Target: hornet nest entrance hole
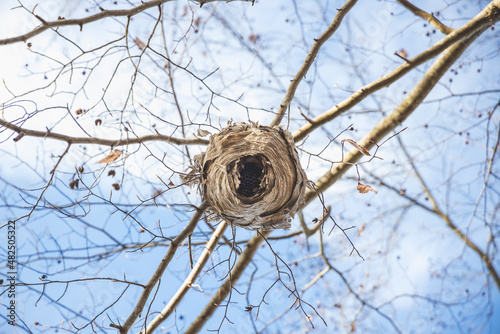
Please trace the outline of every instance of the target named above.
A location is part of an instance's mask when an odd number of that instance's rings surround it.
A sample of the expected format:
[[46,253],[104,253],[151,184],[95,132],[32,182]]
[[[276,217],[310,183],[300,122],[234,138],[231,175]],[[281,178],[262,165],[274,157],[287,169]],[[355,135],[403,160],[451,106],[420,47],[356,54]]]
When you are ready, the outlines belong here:
[[240,183],[237,189],[237,193],[245,197],[251,197],[256,195],[262,190],[261,186],[261,182],[263,177],[263,166],[262,162],[258,157],[252,156],[244,156],[238,163],[237,168],[239,176],[238,178]]

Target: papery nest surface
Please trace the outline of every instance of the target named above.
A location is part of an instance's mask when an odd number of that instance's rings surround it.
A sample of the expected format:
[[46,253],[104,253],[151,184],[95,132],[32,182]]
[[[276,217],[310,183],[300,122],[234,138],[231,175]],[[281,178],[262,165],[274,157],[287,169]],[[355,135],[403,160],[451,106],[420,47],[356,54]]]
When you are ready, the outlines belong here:
[[272,127],[264,126],[253,123],[240,123],[230,125],[211,137],[206,151],[194,157],[195,166],[191,166],[192,170],[184,179],[189,183],[198,184],[203,200],[207,201],[212,213],[233,225],[252,230],[260,229],[264,230],[283,229],[289,229],[291,225],[291,220],[304,200],[307,177],[300,164],[299,159],[291,133],[279,127]]

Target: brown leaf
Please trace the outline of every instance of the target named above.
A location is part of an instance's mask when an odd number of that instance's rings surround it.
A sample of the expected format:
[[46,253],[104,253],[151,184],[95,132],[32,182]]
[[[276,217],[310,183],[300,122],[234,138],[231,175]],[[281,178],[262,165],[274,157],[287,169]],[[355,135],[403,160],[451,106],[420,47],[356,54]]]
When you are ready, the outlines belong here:
[[195,27],[198,27],[200,24],[200,17],[199,17],[195,19],[193,23]]
[[379,191],[375,191],[371,186],[362,184],[363,183],[358,182],[357,190],[362,194],[368,193],[370,191],[374,192],[376,195],[378,192]]
[[116,173],[115,170],[109,170],[108,172],[108,176],[115,176]]
[[254,44],[258,43],[257,42],[260,38],[261,37],[257,34],[251,34],[249,37],[249,41]]
[[95,121],[95,125],[98,126],[102,124],[102,120],[100,119],[96,119]]
[[404,49],[400,49],[398,52],[399,55],[403,58],[407,58],[408,56],[408,52]]
[[134,40],[134,43],[138,46],[140,50],[144,50],[146,48],[146,44],[143,43],[145,42],[142,42],[137,36]]
[[199,137],[203,137],[207,136],[211,134],[209,131],[205,130],[204,130],[200,128],[200,129],[197,130],[197,134]]
[[118,159],[123,152],[119,150],[115,149],[116,150],[111,151],[109,155],[98,162],[99,163],[110,163]]
[[174,186],[174,184],[171,180],[168,185],[169,186]]
[[71,189],[79,188],[78,187],[79,183],[79,179],[74,179],[76,180],[71,181],[69,185]]
[[371,156],[371,155],[367,149],[359,145],[358,143],[351,139],[346,139],[342,140],[342,143],[347,142],[351,144],[359,151],[363,154],[367,156]]
[[113,185],[112,183],[113,188],[118,191],[119,189],[120,191],[120,185],[118,183],[114,183]]

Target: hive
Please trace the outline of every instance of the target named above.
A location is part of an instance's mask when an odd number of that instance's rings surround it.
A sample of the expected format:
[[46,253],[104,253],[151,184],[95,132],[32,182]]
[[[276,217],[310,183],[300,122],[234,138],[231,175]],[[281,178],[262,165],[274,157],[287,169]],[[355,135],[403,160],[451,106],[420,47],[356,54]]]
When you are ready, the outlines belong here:
[[285,229],[290,228],[292,218],[304,200],[306,181],[306,175],[301,167],[292,136],[289,132],[278,127],[273,128],[252,123],[236,123],[230,125],[211,137],[206,152],[195,157],[195,166],[191,166],[193,171],[185,177],[185,181],[198,184],[203,199],[210,204],[210,212],[233,225],[252,230],[258,229],[269,230],[280,228]]

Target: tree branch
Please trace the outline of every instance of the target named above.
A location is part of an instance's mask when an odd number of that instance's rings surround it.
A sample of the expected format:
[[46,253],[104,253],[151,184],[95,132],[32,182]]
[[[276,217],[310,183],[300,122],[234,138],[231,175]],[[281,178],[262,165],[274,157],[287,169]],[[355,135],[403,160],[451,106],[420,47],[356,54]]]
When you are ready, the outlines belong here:
[[155,317],[147,327],[145,331],[141,331],[140,334],[153,333],[161,323],[169,317],[179,304],[196,279],[198,277],[213,251],[218,244],[218,240],[220,239],[228,225],[224,220],[213,233],[210,239],[206,244],[205,248],[191,272],[163,310]]
[[318,39],[314,39],[314,43],[296,75],[291,81],[283,100],[280,105],[277,113],[270,124],[271,127],[279,125],[295,94],[297,88],[303,78],[304,78],[322,46],[333,34],[338,28],[344,17],[355,4],[356,4],[357,0],[348,0],[341,9],[339,9],[337,14],[329,26],[321,35]]
[[[457,225],[451,220],[450,216],[446,214],[442,211],[423,178],[414,163],[413,160],[403,145],[400,145],[402,149],[422,186],[425,193],[431,202],[433,207],[434,208],[430,211],[443,219],[447,226],[471,249],[478,255],[496,284],[498,290],[500,291],[500,276],[493,265],[492,260],[487,253],[482,251],[480,247],[475,244],[467,235],[463,233]],[[492,152],[494,157],[496,152]],[[495,146],[495,150],[498,145]]]
[[477,15],[467,23],[458,29],[449,34],[436,44],[417,56],[405,62],[389,74],[364,86],[349,97],[321,115],[308,122],[297,131],[294,136],[296,142],[303,139],[315,129],[335,118],[353,107],[365,98],[381,88],[388,86],[403,76],[411,70],[432,58],[438,55],[455,43],[459,43],[465,39],[479,32],[483,31],[500,19],[500,0],[494,0]]
[[[440,79],[467,48],[488,26],[483,26],[483,28],[471,36],[452,45],[441,54],[431,66],[421,80],[396,109],[390,114],[378,123],[365,137],[357,142],[361,146],[370,149],[398,126],[410,115],[411,115]],[[342,162],[321,177],[316,183],[317,188],[321,191],[325,190],[338,180],[352,165],[360,159],[363,155],[358,149],[354,148],[345,154]],[[309,190],[305,194],[306,199],[305,204],[310,202],[316,197],[316,192]],[[298,137],[303,133],[299,129]]]
[[202,215],[208,206],[208,202],[203,202],[197,209],[187,226],[172,240],[170,246],[159,265],[147,284],[140,297],[133,311],[122,326],[113,326],[118,329],[121,334],[127,334],[129,330],[142,311],[148,299],[151,292],[163,274],[165,270],[175,254],[176,251],[181,244],[193,231]]
[[249,241],[246,246],[244,251],[240,255],[235,265],[226,279],[217,292],[214,293],[210,301],[196,318],[186,330],[184,333],[189,334],[196,333],[200,331],[202,327],[215,311],[220,304],[227,296],[233,287],[241,276],[243,272],[250,262],[258,249],[263,240],[262,236],[266,237],[271,231],[263,231],[263,232],[255,234]]
[[69,144],[94,144],[114,147],[134,144],[138,144],[149,141],[163,141],[179,145],[208,145],[209,140],[198,138],[187,139],[185,138],[177,138],[169,136],[157,134],[147,135],[140,137],[121,139],[107,139],[92,137],[75,137],[48,131],[41,131],[26,129],[4,120],[0,119],[0,125],[14,131],[22,136],[27,136],[43,138],[48,138],[63,141]]
[[429,22],[430,24],[443,33],[447,35],[454,31],[455,30],[445,25],[434,16],[434,15],[422,10],[406,0],[397,0],[400,4],[410,11],[415,15],[420,17]]
[[321,232],[319,235],[319,243],[320,253],[323,260],[329,269],[333,271],[338,275],[345,285],[351,294],[359,301],[362,306],[365,305],[381,316],[383,318],[390,323],[397,333],[402,333],[392,318],[380,310],[380,307],[373,305],[369,302],[361,297],[355,290],[351,285],[346,277],[343,272],[331,264],[328,258],[325,253],[323,239]]
[[[100,6],[101,12],[79,19],[62,19],[54,21],[46,21],[37,15],[33,13],[42,23],[42,25],[35,28],[31,31],[22,35],[4,39],[0,39],[0,45],[4,45],[27,41],[28,39],[40,34],[46,30],[63,26],[78,26],[82,29],[83,25],[109,17],[132,17],[150,8],[159,6],[173,0],[151,0],[153,1],[144,2],[140,5],[129,9],[115,10],[106,10],[101,7]],[[192,0],[199,3],[201,7],[205,3],[217,1],[223,1],[221,0]],[[254,0],[237,0],[239,1],[254,2]],[[223,0],[226,2],[236,1],[234,0]]]
[[[444,51],[429,69],[424,77],[402,103],[392,113],[379,123],[358,143],[362,146],[368,149],[372,147],[386,135],[396,128],[399,124],[411,114],[435,85],[442,76],[447,70],[466,49],[475,38],[481,34],[489,25],[483,23],[479,32],[476,29],[476,34],[462,41],[457,42]],[[210,301],[189,327],[185,333],[194,333],[198,332],[215,311],[219,305],[227,296],[255,254],[262,241],[262,237],[257,233],[250,240],[238,259],[231,273],[218,290],[213,295]],[[348,152],[343,159],[344,163],[340,164],[321,177],[316,183],[317,188],[321,191],[325,190],[335,182],[355,163],[363,156],[359,150],[353,149]],[[316,196],[316,191],[307,191],[305,197],[305,201],[302,208],[309,204]],[[267,231],[261,234],[266,238],[271,232]],[[295,136],[300,138],[303,132],[299,131]],[[487,7],[493,12],[493,8],[491,4]],[[498,6],[500,0],[494,1]],[[498,10],[495,17],[498,19]]]
[[18,218],[15,220],[20,220],[26,217],[29,221],[29,219],[31,215],[37,207],[46,191],[49,188],[53,181],[56,173],[57,168],[62,160],[69,151],[70,147],[71,147],[71,143],[68,143],[68,144],[65,150],[59,157],[59,158],[50,173],[50,178],[41,192],[36,201],[29,212],[25,215]]

